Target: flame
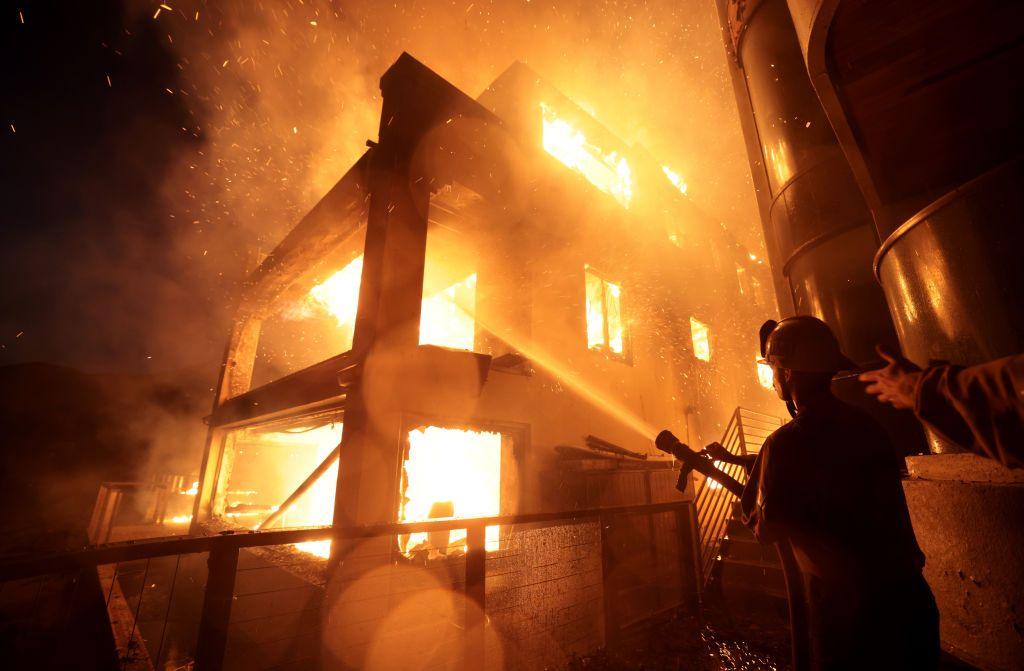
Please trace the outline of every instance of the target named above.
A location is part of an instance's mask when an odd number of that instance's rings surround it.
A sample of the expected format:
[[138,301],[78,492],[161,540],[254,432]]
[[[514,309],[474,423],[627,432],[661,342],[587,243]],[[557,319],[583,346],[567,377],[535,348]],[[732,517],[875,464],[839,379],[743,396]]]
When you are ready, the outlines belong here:
[[[403,499],[399,516],[400,521],[422,521],[443,517],[466,518],[492,516],[500,513],[501,433],[455,429],[429,426],[409,432],[409,451],[403,467],[404,479]],[[466,530],[455,529],[448,533],[414,533],[400,540],[400,549],[410,556],[416,550],[425,548],[432,554],[445,554],[451,549],[461,552],[465,549]],[[487,527],[486,532],[486,548],[497,549],[499,527]]]
[[179,490],[181,494],[194,496],[198,494],[198,490],[199,482],[195,480],[188,489]]
[[171,517],[168,521],[169,524],[186,524],[191,522],[192,518],[192,514],[183,514]]
[[[474,319],[477,277],[475,273],[422,300],[421,308],[420,335],[419,342],[422,346],[428,344],[473,351],[475,340],[475,323]],[[306,299],[307,303],[325,311],[334,317],[339,327],[350,327],[355,323],[363,261],[363,257],[359,256],[343,268],[309,290]]]
[[690,317],[691,335],[694,357],[702,361],[709,362],[711,357],[711,350],[708,326],[692,317]]
[[329,540],[323,540],[321,541],[312,541],[294,544],[294,547],[300,551],[325,559],[329,559],[332,542]]
[[688,185],[679,174],[675,172],[667,166],[662,166],[663,172],[672,185],[683,195],[687,195]]
[[335,318],[340,328],[354,323],[358,304],[359,292],[363,262],[363,257],[360,255],[322,283],[315,286],[309,291],[308,296],[313,303],[320,306]]
[[561,162],[584,176],[588,181],[599,189],[611,195],[624,207],[628,208],[632,198],[632,174],[628,161],[616,152],[605,153],[602,149],[590,143],[583,132],[558,116],[550,106],[541,102],[542,118],[542,143],[545,150]]

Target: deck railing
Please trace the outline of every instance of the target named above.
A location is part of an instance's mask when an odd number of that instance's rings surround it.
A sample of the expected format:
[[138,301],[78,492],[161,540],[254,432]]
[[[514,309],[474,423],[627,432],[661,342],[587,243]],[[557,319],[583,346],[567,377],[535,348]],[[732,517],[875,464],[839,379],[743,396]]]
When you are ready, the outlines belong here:
[[[192,564],[205,553],[207,557],[207,572],[201,598],[201,607],[194,649],[184,667],[201,671],[217,671],[223,667],[239,564],[239,554],[242,549],[287,545],[314,541],[367,539],[421,532],[443,532],[461,528],[467,531],[465,563],[465,640],[464,661],[467,668],[485,668],[484,620],[486,611],[485,568],[486,563],[485,530],[489,526],[530,525],[534,528],[594,521],[600,521],[602,557],[607,551],[606,537],[616,516],[675,513],[678,521],[681,575],[695,595],[698,588],[697,563],[692,551],[695,523],[692,501],[670,502],[558,512],[507,515],[469,519],[451,519],[342,528],[326,527],[264,531],[241,531],[212,536],[163,538],[108,544],[76,551],[19,558],[0,565],[0,596],[21,598],[16,613],[35,619],[41,597],[56,595],[66,612],[55,619],[66,628],[72,620],[71,611],[83,585],[99,590],[95,577],[99,567],[107,567],[108,586],[101,578],[108,605],[118,584],[118,569],[127,563],[145,561],[134,568],[141,588],[135,605],[124,608],[130,621],[129,643],[136,634],[144,591],[158,569],[154,562],[162,559],[173,590],[168,597],[156,659],[149,659],[143,648],[144,664],[133,668],[162,668],[169,664],[164,639],[175,597],[173,584],[182,582],[179,571],[185,558],[191,558]],[[605,567],[605,641],[613,637],[608,628],[614,625],[614,600],[608,592],[608,567]],[[34,632],[43,641],[66,639],[61,631]]]
[[[700,562],[703,583],[709,579],[732,513],[732,506],[735,496],[712,480],[705,479],[696,487],[695,504],[699,525]],[[737,407],[730,419],[720,442],[731,454],[742,455],[757,453],[769,435],[785,422],[780,418],[744,408]],[[747,482],[744,467],[717,462],[716,466],[741,483]]]

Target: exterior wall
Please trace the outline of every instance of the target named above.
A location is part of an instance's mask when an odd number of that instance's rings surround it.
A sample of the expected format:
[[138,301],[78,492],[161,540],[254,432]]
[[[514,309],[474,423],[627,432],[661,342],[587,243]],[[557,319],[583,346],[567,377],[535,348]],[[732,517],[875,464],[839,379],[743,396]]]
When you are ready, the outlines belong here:
[[601,553],[601,533],[596,522],[516,532],[510,539],[507,547],[489,554],[487,560],[487,615],[494,634],[488,637],[487,669],[542,669],[561,666],[574,654],[580,655],[596,649],[604,643],[604,610]]

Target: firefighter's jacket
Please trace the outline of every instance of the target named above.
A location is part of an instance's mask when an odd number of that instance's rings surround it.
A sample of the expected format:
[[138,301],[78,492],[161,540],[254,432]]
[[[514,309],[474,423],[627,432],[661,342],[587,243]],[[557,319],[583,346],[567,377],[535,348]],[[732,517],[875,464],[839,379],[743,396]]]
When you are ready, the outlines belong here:
[[932,366],[925,370],[917,387],[915,411],[920,419],[943,437],[1012,468],[1024,468],[1024,353],[968,368],[949,365]]

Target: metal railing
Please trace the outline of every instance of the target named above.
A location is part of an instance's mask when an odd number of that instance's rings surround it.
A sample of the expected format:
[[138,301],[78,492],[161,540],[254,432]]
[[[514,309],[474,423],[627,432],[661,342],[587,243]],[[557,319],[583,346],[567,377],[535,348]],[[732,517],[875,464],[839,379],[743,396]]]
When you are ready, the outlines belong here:
[[[151,668],[163,658],[164,639],[173,602],[175,581],[181,581],[179,571],[183,559],[207,553],[207,573],[202,598],[193,660],[183,667],[203,671],[216,671],[223,667],[239,565],[239,554],[242,549],[295,544],[313,541],[367,539],[421,532],[443,532],[461,528],[467,531],[465,562],[465,636],[464,663],[467,668],[484,668],[485,648],[484,625],[486,617],[485,568],[486,564],[485,529],[492,526],[531,525],[535,528],[596,520],[600,522],[602,554],[613,518],[622,515],[647,515],[675,512],[678,519],[681,576],[691,573],[694,593],[697,589],[696,558],[683,556],[693,550],[693,540],[687,531],[695,528],[691,501],[668,502],[559,512],[505,515],[470,519],[451,519],[342,528],[326,527],[264,531],[239,531],[215,536],[162,538],[109,544],[76,551],[20,558],[0,564],[0,590],[11,584],[35,593],[36,603],[49,580],[73,582],[72,605],[85,575],[95,583],[97,568],[114,565],[109,586],[102,580],[108,606],[118,585],[119,567],[139,561],[131,570],[141,574],[140,591],[132,609],[130,598],[124,602],[133,613],[128,643],[135,640],[144,590],[151,581],[155,561],[163,559],[168,573],[172,565],[171,590],[166,607],[156,660],[147,659],[142,668]],[[611,636],[607,628],[614,624],[614,599],[606,593],[604,621],[606,642]],[[40,636],[49,640],[61,636],[61,632],[46,632]],[[27,597],[28,610],[34,612],[36,605]],[[66,628],[71,614],[61,617]]]
[[[712,480],[704,479],[698,487],[695,497],[695,504],[699,526],[700,563],[703,583],[709,579],[732,513],[732,504],[736,497]],[[757,453],[769,435],[786,422],[780,418],[737,406],[730,419],[720,442],[729,452],[738,455]],[[746,472],[742,466],[716,462],[716,466],[741,483],[746,483]]]

